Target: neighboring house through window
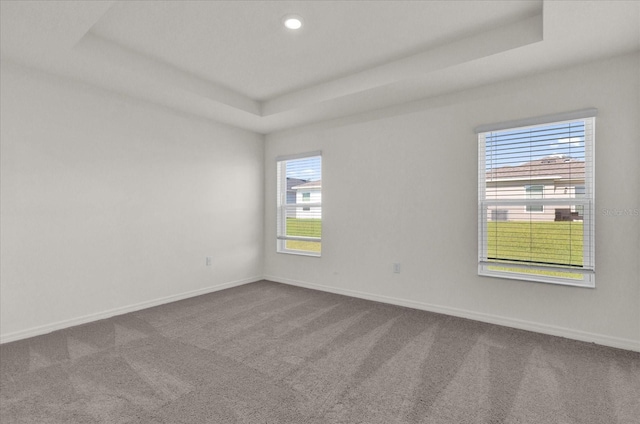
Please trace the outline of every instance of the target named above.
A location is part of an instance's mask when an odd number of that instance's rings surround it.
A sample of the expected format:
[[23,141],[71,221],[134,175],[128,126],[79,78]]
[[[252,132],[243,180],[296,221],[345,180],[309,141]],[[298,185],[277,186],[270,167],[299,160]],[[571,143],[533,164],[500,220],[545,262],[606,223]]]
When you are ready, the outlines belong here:
[[300,155],[279,157],[277,161],[277,252],[316,256],[320,256],[321,250],[322,210],[322,175],[321,156],[319,152]]
[[477,129],[479,142],[479,274],[490,276],[590,287],[595,285],[594,252],[595,248],[594,171],[595,108],[571,113],[510,123],[484,126]]

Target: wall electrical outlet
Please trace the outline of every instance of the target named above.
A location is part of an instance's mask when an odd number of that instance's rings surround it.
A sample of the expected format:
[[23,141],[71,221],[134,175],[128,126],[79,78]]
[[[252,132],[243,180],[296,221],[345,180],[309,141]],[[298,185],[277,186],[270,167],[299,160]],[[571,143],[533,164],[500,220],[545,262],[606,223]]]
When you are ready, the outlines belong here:
[[212,266],[213,261],[213,257],[211,256],[207,256],[206,259],[206,266]]
[[401,268],[400,263],[394,263],[393,266],[393,272],[396,273],[400,273]]

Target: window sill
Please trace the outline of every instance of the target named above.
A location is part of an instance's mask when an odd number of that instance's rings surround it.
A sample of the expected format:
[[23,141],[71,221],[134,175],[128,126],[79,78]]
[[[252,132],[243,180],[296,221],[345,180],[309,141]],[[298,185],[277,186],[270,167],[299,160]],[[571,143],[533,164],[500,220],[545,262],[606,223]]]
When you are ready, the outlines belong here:
[[292,250],[277,250],[276,253],[280,254],[284,254],[302,256],[315,257],[320,258],[322,253],[308,252]]
[[[526,281],[540,283],[560,285],[595,289],[595,274],[591,272],[581,273],[576,273],[572,274],[583,278],[568,278],[529,274],[522,272],[516,272],[489,270],[486,264],[479,264],[478,271],[478,276]],[[489,265],[492,266],[505,266],[503,265]]]

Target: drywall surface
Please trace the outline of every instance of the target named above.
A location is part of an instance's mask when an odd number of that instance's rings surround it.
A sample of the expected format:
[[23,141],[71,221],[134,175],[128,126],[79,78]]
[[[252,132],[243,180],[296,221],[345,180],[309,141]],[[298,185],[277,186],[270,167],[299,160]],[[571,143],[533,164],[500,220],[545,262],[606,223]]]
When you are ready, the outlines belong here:
[[[1,84],[1,214],[1,332],[3,342],[126,311],[259,279],[263,271],[263,169],[264,139],[260,135],[200,120],[81,84],[3,63]],[[212,256],[212,265],[207,267],[205,257]]]
[[[640,168],[640,55],[632,54],[500,83],[365,114],[267,136],[265,156],[265,275],[268,279],[446,313],[626,348],[640,350]],[[477,137],[473,129],[479,125],[578,110],[591,107],[599,109],[596,126],[596,289],[589,289],[477,276]],[[323,233],[322,258],[276,254],[275,156],[318,150],[323,151]],[[401,273],[393,273],[393,263],[401,263]]]

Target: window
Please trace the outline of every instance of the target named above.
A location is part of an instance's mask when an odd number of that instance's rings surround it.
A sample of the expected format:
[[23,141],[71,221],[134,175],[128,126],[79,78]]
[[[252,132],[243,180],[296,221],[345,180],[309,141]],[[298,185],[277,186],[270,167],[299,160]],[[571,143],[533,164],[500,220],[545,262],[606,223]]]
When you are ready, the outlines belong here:
[[[525,190],[527,199],[542,199],[544,191],[544,185],[525,185]],[[544,212],[544,205],[535,205],[527,204],[525,207],[526,212]]]
[[594,240],[595,211],[594,204],[594,170],[595,109],[508,123],[478,127],[479,155],[478,217],[479,275],[588,287],[595,287]]
[[[309,192],[305,193],[302,193],[302,202],[309,202],[311,199],[311,193],[307,193]],[[310,206],[309,208],[308,206],[303,208],[303,211],[310,211]]]
[[322,195],[321,154],[317,152],[302,155],[282,157],[277,158],[277,252],[315,256],[321,256],[322,209],[321,203]]
[[[586,191],[585,186],[583,185],[581,186],[579,185],[575,187],[574,193],[576,198],[584,198]],[[579,215],[580,216],[584,216],[584,209],[582,205],[575,205],[574,207],[574,211],[576,211]]]

